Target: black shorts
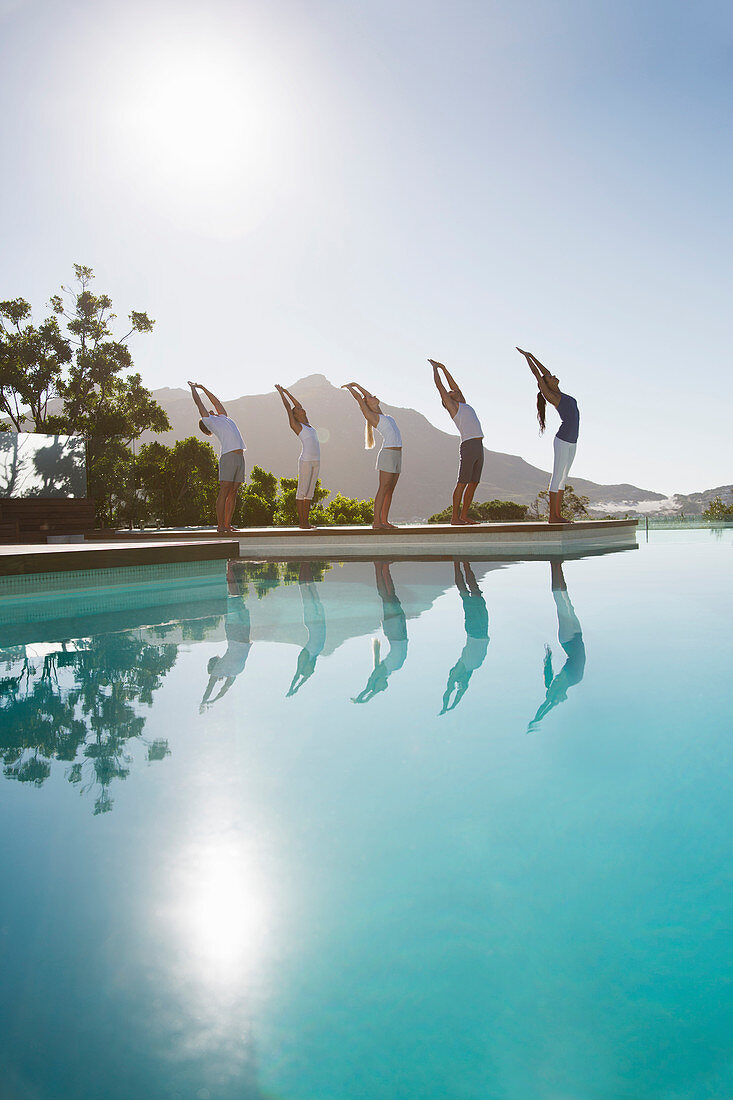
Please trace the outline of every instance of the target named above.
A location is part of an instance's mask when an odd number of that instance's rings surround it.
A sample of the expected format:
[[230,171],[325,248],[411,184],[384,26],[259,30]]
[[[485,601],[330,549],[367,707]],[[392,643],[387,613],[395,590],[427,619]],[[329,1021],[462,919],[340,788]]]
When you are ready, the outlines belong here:
[[480,483],[484,460],[483,438],[472,438],[462,442],[460,446],[460,461],[457,482],[461,484]]

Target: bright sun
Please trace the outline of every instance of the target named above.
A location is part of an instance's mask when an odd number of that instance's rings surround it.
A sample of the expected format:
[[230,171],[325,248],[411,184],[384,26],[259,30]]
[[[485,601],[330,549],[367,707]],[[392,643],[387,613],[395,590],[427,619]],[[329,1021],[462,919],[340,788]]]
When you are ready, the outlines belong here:
[[125,89],[119,110],[127,161],[137,193],[157,200],[169,216],[217,225],[239,233],[256,222],[287,179],[294,137],[292,117],[283,88],[270,64],[242,56],[242,52],[220,40],[170,43],[135,66],[133,86]]

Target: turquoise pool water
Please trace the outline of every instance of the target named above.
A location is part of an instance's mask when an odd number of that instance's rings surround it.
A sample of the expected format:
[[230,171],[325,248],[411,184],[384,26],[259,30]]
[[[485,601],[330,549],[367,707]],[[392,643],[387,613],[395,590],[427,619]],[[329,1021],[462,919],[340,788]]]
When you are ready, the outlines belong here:
[[4,1100],[256,1100],[571,1100],[728,1098],[733,1094],[731,994],[731,669],[733,665],[733,531],[652,532],[637,550],[567,561],[346,563],[245,565],[224,576],[130,577],[99,592],[78,580],[76,591],[0,589],[0,829],[0,1094]]

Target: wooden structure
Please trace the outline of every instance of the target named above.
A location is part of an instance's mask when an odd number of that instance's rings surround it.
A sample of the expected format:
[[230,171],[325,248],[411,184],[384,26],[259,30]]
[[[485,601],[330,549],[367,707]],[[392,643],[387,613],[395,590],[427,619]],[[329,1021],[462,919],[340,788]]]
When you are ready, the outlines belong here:
[[0,539],[5,542],[45,542],[48,535],[78,535],[90,532],[94,529],[96,521],[95,502],[92,498],[12,497],[0,499]]

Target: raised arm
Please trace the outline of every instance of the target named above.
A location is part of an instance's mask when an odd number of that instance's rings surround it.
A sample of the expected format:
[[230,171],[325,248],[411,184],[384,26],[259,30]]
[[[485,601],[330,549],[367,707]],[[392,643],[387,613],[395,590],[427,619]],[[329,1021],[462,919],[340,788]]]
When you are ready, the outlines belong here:
[[546,378],[551,377],[550,373],[536,358],[533,354],[519,348],[517,349],[525,358],[537,382],[538,387],[544,398],[550,403],[556,406],[559,403],[560,397],[558,393],[547,385]]
[[278,386],[277,388],[289,398],[294,408],[298,407],[302,408],[303,407],[300,401],[288,390],[284,387]]
[[527,354],[534,364],[537,369],[541,372],[544,377],[550,377],[551,373],[537,358],[533,353],[527,353]]
[[543,379],[543,372],[535,365],[534,358],[530,353],[517,347],[516,349],[525,359],[533,375],[538,383]]
[[300,434],[303,425],[298,421],[294,415],[293,409],[288,401],[288,396],[293,402],[294,407],[295,401],[290,393],[281,386],[277,384],[274,386],[279,393],[282,401],[287,413],[290,427],[296,434]]
[[[444,366],[436,361],[429,359],[428,361],[432,365],[434,382],[440,395],[443,406],[453,419],[458,411],[458,402],[450,396],[446,387],[440,375],[441,368],[445,372],[446,378],[450,380],[450,376]],[[454,384],[450,388],[456,388]]]
[[209,415],[209,410],[206,409],[197,391],[197,384],[189,381],[189,385],[191,389],[191,394],[200,414],[201,418],[203,418]]
[[366,420],[376,427],[379,420],[379,414],[370,409],[366,402],[366,398],[372,395],[364,387],[359,384],[354,382],[350,382],[340,387],[346,389],[357,402]]
[[203,391],[211,402],[217,414],[222,415],[227,415],[226,410],[218,398],[202,384],[198,383],[196,385]]

